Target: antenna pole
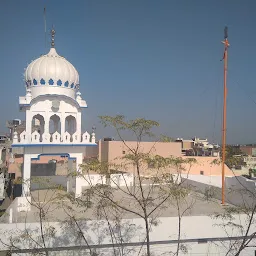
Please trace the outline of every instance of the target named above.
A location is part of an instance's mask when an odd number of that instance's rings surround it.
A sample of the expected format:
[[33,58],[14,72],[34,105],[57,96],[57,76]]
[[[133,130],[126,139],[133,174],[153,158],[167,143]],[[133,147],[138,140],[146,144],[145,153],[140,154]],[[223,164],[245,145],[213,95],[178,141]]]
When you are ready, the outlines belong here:
[[47,47],[47,43],[46,40],[47,42],[46,29],[46,9],[44,6],[44,21],[45,35],[45,50]]
[[229,45],[228,38],[227,27],[225,27],[224,32],[224,41],[221,42],[224,44],[224,53],[223,57],[224,63],[224,93],[223,110],[223,114],[222,133],[222,205],[225,205],[225,167],[226,147],[226,109],[227,89],[227,69],[228,53],[228,49]]

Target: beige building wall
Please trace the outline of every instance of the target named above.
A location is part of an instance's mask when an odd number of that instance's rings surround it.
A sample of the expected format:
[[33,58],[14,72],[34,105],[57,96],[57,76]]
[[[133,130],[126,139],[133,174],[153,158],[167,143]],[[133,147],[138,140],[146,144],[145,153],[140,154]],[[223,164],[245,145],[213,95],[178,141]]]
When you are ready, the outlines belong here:
[[85,152],[84,157],[87,158],[98,158],[99,156],[99,147],[98,145],[96,146],[88,146],[85,148]]
[[[221,176],[222,171],[220,164],[214,164],[214,161],[220,162],[220,157],[185,157],[181,155],[182,145],[180,142],[141,142],[140,147],[140,151],[144,153],[150,152],[155,155],[159,155],[163,157],[168,157],[172,156],[177,157],[181,157],[185,159],[191,158],[196,159],[196,163],[192,165],[184,164],[181,173],[194,175],[217,176]],[[125,161],[121,159],[124,155],[129,153],[129,149],[125,146],[123,142],[119,141],[99,141],[99,160],[117,164],[121,164]],[[138,142],[132,141],[126,141],[127,146],[131,148],[136,148]],[[233,172],[225,165],[225,176],[234,176]],[[150,175],[150,171],[152,174],[152,169],[148,169],[145,165],[144,171],[142,167],[142,173],[145,175]],[[167,172],[175,173],[178,171],[174,168],[168,168]],[[133,173],[135,171],[132,165],[126,171]]]
[[[198,157],[194,156],[192,157],[188,157],[184,156],[183,158],[185,159],[192,158],[196,160],[196,163],[190,166],[188,165],[184,165],[185,169],[186,170],[182,173],[187,173],[192,175],[196,175],[215,176],[221,176],[222,174],[222,170],[221,161],[219,157],[206,157],[202,156]],[[225,176],[229,176],[230,177],[234,176],[234,174],[230,168],[226,165],[225,166]]]
[[[141,152],[144,153],[149,153],[149,152],[155,155],[159,155],[163,157],[176,156],[181,156],[181,143],[177,142],[141,142],[139,147]],[[129,151],[128,147],[134,149],[138,146],[136,141],[126,141],[125,144],[121,141],[109,141],[108,154],[108,160],[111,161],[118,157],[120,157],[124,155],[129,153]]]
[[98,152],[99,150],[99,160],[102,162],[109,162],[109,142],[111,141],[106,141],[100,140],[98,146],[99,148]]
[[182,149],[184,150],[188,150],[193,148],[194,142],[193,141],[189,141],[183,140],[182,143]]
[[[122,157],[129,153],[129,148],[134,149],[138,146],[136,141],[126,141],[125,144],[121,141],[101,141],[103,140],[99,141],[99,160],[101,161],[105,161],[111,163],[119,164],[123,163]],[[181,156],[181,143],[177,142],[141,142],[139,147],[141,153],[151,153],[154,155],[159,155],[163,157],[167,157],[174,156],[176,157]]]

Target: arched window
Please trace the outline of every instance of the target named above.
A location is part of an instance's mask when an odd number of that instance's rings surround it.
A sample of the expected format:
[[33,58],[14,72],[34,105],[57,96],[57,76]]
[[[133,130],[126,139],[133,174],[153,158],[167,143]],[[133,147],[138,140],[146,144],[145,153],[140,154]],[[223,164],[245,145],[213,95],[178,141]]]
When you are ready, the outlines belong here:
[[70,86],[69,85],[69,82],[67,80],[64,85],[66,87]]
[[33,79],[33,84],[36,85],[37,85],[37,80],[35,79]]
[[66,117],[65,122],[65,131],[66,131],[71,135],[75,133],[77,129],[76,118],[74,116],[70,115]]
[[56,132],[57,131],[60,135],[61,131],[61,126],[60,117],[57,115],[55,114],[51,116],[50,119],[49,126],[49,130],[50,134],[52,134]]
[[38,114],[37,113],[34,117],[33,115],[32,122],[32,133],[36,130],[40,135],[40,141],[42,141],[42,135],[44,132],[44,128],[45,124],[44,117],[42,115]]

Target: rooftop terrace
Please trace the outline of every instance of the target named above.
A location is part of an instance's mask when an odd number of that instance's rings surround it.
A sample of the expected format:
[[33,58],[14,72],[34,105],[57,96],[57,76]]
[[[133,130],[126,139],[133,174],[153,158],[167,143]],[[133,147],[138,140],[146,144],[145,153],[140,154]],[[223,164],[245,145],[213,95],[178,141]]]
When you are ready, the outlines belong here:
[[[92,207],[86,208],[85,204],[86,200],[86,195],[76,202],[71,203],[66,192],[55,190],[40,190],[31,192],[32,200],[32,204],[31,211],[27,212],[17,212],[14,208],[12,222],[15,223],[23,223],[25,222],[30,223],[39,221],[39,208],[43,209],[45,214],[44,221],[55,222],[68,220],[70,214],[71,215],[78,219],[97,219],[97,199],[93,198],[91,200],[93,203]],[[223,213],[225,209],[219,200],[213,199],[207,200],[206,196],[200,193],[194,191],[190,191],[182,200],[179,200],[180,213],[182,213],[186,216],[210,216],[216,213]],[[142,213],[138,204],[132,197],[127,195],[125,189],[123,193],[119,190],[116,190],[113,196],[114,200],[119,202],[123,206],[133,210],[139,213]],[[156,211],[151,217],[178,217],[177,202],[175,199],[170,199],[163,205],[162,209]],[[135,214],[127,211],[122,211],[122,218],[128,219],[139,217]],[[151,198],[157,198],[160,192],[159,187],[155,187],[151,195]],[[9,214],[5,213],[0,219],[0,222],[5,223],[9,223]],[[149,205],[147,209],[153,209],[153,205]],[[109,212],[109,216],[110,220],[114,216]],[[154,201],[157,205],[161,200],[160,198],[158,201]],[[145,191],[148,192],[148,187],[144,187]],[[11,205],[9,209],[13,206]]]

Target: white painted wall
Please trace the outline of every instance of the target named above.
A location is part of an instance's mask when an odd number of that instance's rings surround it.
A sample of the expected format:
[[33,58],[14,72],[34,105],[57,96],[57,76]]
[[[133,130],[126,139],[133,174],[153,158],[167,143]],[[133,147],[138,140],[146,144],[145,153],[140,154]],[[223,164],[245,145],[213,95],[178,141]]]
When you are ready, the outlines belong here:
[[[91,174],[89,175],[84,175],[81,177],[77,177],[76,180],[76,187],[79,192],[77,195],[78,196],[82,193],[82,189],[86,187],[93,186],[98,184],[102,184],[103,185],[107,183],[107,179],[106,179],[105,175],[95,174]],[[124,187],[126,186],[131,187],[133,184],[133,175],[131,174],[114,174],[110,175],[110,186],[113,187],[117,187],[119,186]]]
[[181,174],[181,177],[184,178],[195,181],[200,182],[205,184],[214,186],[219,187],[221,188],[222,184],[221,176],[209,176],[199,175],[185,174]]
[[88,175],[84,175],[78,179],[77,180],[77,186],[86,187],[90,186],[94,186],[98,184],[106,184],[106,179],[104,175],[92,174]]
[[[188,248],[188,254],[179,254],[182,255],[225,255],[226,250],[222,243],[214,242],[214,244],[209,240],[212,238],[223,238],[227,237],[227,234],[231,236],[240,236],[241,233],[231,228],[224,229],[217,225],[223,222],[217,221],[207,216],[190,216],[182,218],[181,227],[181,240],[186,239],[196,239],[194,242],[182,242]],[[54,227],[56,233],[54,238],[46,239],[47,247],[64,247],[84,245],[86,244],[80,241],[70,227],[65,227],[64,223],[55,222],[50,223],[44,223],[44,230],[50,227]],[[103,220],[98,221],[94,220],[82,220],[78,222],[82,228],[83,232],[90,244],[108,244],[112,242],[107,231],[107,223]],[[156,226],[151,226],[150,239],[152,241],[169,241],[177,240],[178,236],[178,217],[168,217],[166,218],[159,218],[159,224]],[[11,235],[15,233],[17,235],[29,228],[34,239],[40,242],[39,223],[13,223],[8,225],[1,223],[0,226],[2,243],[0,243],[0,250],[4,250],[6,248],[3,243],[8,244]],[[130,227],[129,236],[123,238],[125,242],[141,242],[145,240],[144,223],[142,219],[127,219],[123,221],[123,227]],[[170,250],[175,250],[177,244],[171,244],[163,245],[157,244],[151,246],[156,255],[162,255],[159,253],[170,253]],[[240,215],[238,216],[234,216],[237,224],[243,225],[246,221],[246,215]],[[28,242],[32,240],[22,239],[21,243],[15,245],[21,248],[29,248]],[[240,254],[242,256],[249,255],[253,255],[255,248],[248,248],[248,250]],[[110,250],[102,249],[102,255],[112,255]],[[204,238],[208,238],[208,242],[201,244],[197,242],[197,239],[203,239]],[[135,246],[131,247],[138,252],[140,246]],[[51,255],[70,255],[59,252],[56,254]],[[256,226],[254,225],[249,233],[255,231]],[[133,251],[130,255],[136,255]],[[142,251],[139,255],[143,255],[143,249]],[[101,237],[101,241],[98,240],[99,236]],[[113,222],[110,224],[114,226]]]
[[126,186],[130,187],[133,186],[133,180],[134,182],[133,175],[131,174],[113,174],[111,175],[110,176],[110,183],[111,187]]

